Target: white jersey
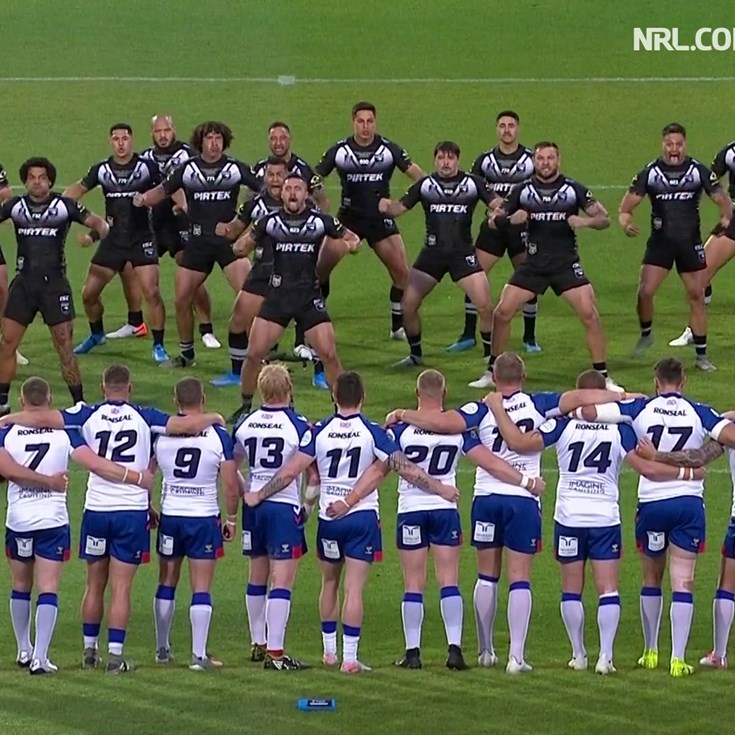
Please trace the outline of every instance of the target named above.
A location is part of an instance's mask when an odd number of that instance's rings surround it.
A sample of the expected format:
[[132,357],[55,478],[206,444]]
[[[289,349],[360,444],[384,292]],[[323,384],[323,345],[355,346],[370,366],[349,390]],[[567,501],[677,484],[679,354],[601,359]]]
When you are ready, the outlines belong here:
[[[66,427],[77,429],[88,446],[99,455],[113,462],[140,473],[148,469],[152,453],[152,433],[164,433],[169,419],[168,415],[154,408],[142,407],[123,401],[106,401],[92,406],[79,404],[62,412]],[[148,492],[145,488],[109,481],[90,473],[87,486],[85,509],[94,511],[147,510],[149,506]]]
[[[276,408],[262,407],[243,417],[233,432],[234,442],[239,451],[244,451],[249,473],[249,491],[258,492],[287,462],[298,450],[302,439],[308,430],[308,420],[290,408]],[[295,506],[300,506],[299,482],[298,477],[284,489],[270,497],[269,501],[285,503]]]
[[[67,471],[69,456],[75,449],[84,445],[79,432],[44,428],[36,429],[14,425],[0,430],[0,447],[4,448],[17,463],[45,475],[50,475]],[[66,493],[54,491],[47,488],[20,486],[9,480],[7,491],[7,504],[6,527],[17,532],[24,532],[61,527],[69,524]]]
[[[650,439],[659,451],[668,452],[700,448],[707,437],[717,439],[720,432],[729,422],[708,406],[694,402],[676,393],[666,393],[650,399],[642,398],[616,404],[622,417],[631,423],[637,437]],[[638,487],[638,502],[648,502],[686,496],[703,497],[704,481],[653,481],[640,476]]]
[[233,459],[232,439],[222,426],[210,426],[198,435],[159,435],[154,438],[154,456],[163,474],[162,488],[161,513],[170,516],[202,517],[219,516],[218,481],[220,466],[223,462]]
[[[325,511],[332,502],[345,498],[353,489],[358,479],[376,459],[386,461],[398,448],[381,427],[359,414],[344,416],[337,414],[317,424],[303,436],[300,451],[315,459],[320,478],[319,519],[330,520]],[[348,510],[348,514],[364,510],[379,512],[379,498],[377,488]]]
[[592,528],[614,526],[620,524],[619,496],[619,477],[625,456],[636,448],[636,437],[631,427],[626,425],[604,424],[561,418],[549,420],[539,428],[545,447],[555,446],[559,469],[554,516],[556,522],[571,527]]
[[733,499],[731,513],[731,517],[735,518],[735,450],[729,448],[726,450],[730,468],[731,479],[733,486]]
[[[508,447],[500,434],[494,415],[483,402],[470,402],[457,409],[464,420],[467,429],[475,431],[474,446],[481,444],[511,465],[518,471],[528,476],[540,476],[541,453],[519,454]],[[530,432],[541,426],[548,419],[559,414],[560,393],[545,393],[527,394],[519,391],[503,399],[504,409],[522,432]],[[478,467],[476,472],[474,496],[482,496],[497,494],[528,497],[538,501],[536,496],[519,486],[506,483],[498,479],[483,469]],[[467,445],[466,452],[471,449],[473,445]]]
[[[460,456],[464,451],[469,439],[469,433],[452,435],[438,434],[399,422],[388,429],[387,436],[395,442],[408,459],[417,465],[428,474],[444,484],[456,486],[456,470]],[[457,509],[457,504],[420,488],[399,477],[398,488],[398,513],[432,510]]]

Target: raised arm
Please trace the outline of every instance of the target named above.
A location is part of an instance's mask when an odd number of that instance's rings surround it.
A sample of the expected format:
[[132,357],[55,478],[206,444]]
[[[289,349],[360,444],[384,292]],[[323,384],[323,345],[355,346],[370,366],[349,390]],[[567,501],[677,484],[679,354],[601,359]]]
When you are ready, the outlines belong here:
[[575,215],[570,215],[567,220],[569,225],[574,229],[587,228],[598,230],[602,230],[610,227],[610,219],[606,209],[601,203],[595,200],[589,203],[584,209],[585,216]]
[[81,180],[74,183],[68,187],[62,192],[62,196],[77,200],[81,199],[88,191],[88,189]]
[[30,428],[45,428],[64,429],[64,417],[60,411],[53,409],[46,409],[35,411],[22,411],[10,414],[4,417],[0,418],[0,426],[6,426],[15,424]]
[[165,429],[166,435],[179,434],[197,434],[214,425],[219,425],[224,426],[225,422],[222,416],[216,413],[205,413],[169,417]]
[[619,393],[604,389],[576,389],[562,393],[559,405],[559,412],[563,415],[569,414],[581,407],[613,403],[628,400],[634,398],[642,397],[642,394],[632,393]]
[[[507,446],[514,451],[524,454],[543,451],[544,447],[543,439],[539,432],[535,431],[527,433],[521,431],[511,419],[504,408],[502,394],[495,393],[489,395],[485,401],[495,418],[499,432]],[[514,480],[510,484],[520,484]]]
[[461,433],[467,429],[466,422],[460,413],[454,409],[441,412],[420,412],[416,410],[398,409],[387,415],[385,424],[389,425],[400,422],[404,422],[426,431],[442,434],[456,434]]

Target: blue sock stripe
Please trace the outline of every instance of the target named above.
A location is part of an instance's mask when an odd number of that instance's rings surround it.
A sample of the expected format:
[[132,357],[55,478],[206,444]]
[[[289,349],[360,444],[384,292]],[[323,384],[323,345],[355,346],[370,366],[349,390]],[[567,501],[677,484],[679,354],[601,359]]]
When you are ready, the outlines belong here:
[[327,634],[331,634],[336,633],[337,629],[337,621],[322,621],[321,624],[322,633]]
[[735,593],[725,590],[721,589],[717,589],[715,596],[716,599],[724,599],[726,600],[735,601]]
[[693,594],[689,592],[676,592],[676,591],[672,593],[672,602],[684,603],[693,604]]
[[662,591],[660,587],[642,587],[640,592],[640,596],[645,597],[662,597]]
[[101,624],[99,623],[83,623],[83,635],[87,637],[98,637],[100,632]]
[[126,631],[122,629],[109,628],[108,633],[108,643],[124,644],[126,635]]
[[561,602],[574,601],[582,601],[582,595],[577,593],[562,592],[561,598]]
[[617,595],[609,595],[605,596],[601,596],[598,601],[598,606],[616,605],[620,606],[620,597]]
[[246,589],[246,595],[253,596],[265,596],[267,593],[267,585],[261,585],[247,584]]
[[416,603],[423,604],[423,594],[415,592],[404,592],[403,599],[402,601],[408,603]]
[[204,606],[212,606],[211,594],[207,592],[198,592],[192,594],[191,602],[191,606],[201,605]]
[[282,588],[275,588],[270,590],[268,597],[270,599],[276,599],[291,600],[291,590],[286,589]]
[[343,633],[345,636],[358,637],[360,636],[361,628],[359,627],[343,624],[342,629],[343,627]]
[[58,595],[55,593],[40,593],[37,598],[37,605],[48,605],[58,607]]
[[497,584],[499,580],[499,577],[491,576],[490,575],[478,574],[478,579],[484,581]]
[[14,590],[12,590],[10,595],[11,599],[20,600],[31,601],[31,592],[25,592]]
[[456,597],[460,596],[460,589],[456,586],[448,586],[440,589],[440,599],[443,599],[452,597]]
[[174,586],[158,585],[155,597],[158,599],[169,600],[175,600],[175,595],[176,587]]
[[516,590],[531,590],[530,581],[519,581],[509,584],[509,592]]

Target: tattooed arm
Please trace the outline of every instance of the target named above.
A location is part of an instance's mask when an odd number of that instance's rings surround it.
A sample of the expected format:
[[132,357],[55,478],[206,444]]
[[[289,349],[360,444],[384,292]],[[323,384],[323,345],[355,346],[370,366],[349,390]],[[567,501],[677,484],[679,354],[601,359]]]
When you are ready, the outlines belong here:
[[402,451],[392,453],[388,460],[388,464],[391,470],[398,474],[405,480],[416,487],[426,492],[439,495],[445,499],[454,502],[458,499],[458,492],[456,488],[443,484],[436,479],[431,477],[419,467],[408,459]]
[[643,458],[654,462],[681,467],[698,468],[707,465],[722,455],[726,449],[716,441],[710,441],[698,448],[678,451],[666,452],[658,451],[649,440],[640,440],[636,449],[636,453]]
[[249,506],[253,507],[268,499],[290,485],[309,465],[313,463],[314,458],[302,452],[296,452],[274,477],[272,477],[258,492],[249,492],[244,495],[244,503]]

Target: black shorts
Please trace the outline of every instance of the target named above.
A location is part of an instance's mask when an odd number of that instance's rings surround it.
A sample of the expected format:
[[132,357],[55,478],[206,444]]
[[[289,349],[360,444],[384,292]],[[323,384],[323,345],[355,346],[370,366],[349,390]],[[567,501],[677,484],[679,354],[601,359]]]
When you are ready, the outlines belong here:
[[557,265],[551,264],[547,261],[535,265],[533,257],[525,260],[511,275],[508,284],[530,291],[538,295],[544,294],[550,286],[557,296],[571,289],[589,284],[580,262],[576,260],[566,260]]
[[700,271],[706,269],[706,262],[703,244],[681,241],[677,241],[654,234],[648,239],[642,265],[650,265],[660,267],[670,271],[675,264],[678,273],[686,273]]
[[324,301],[319,293],[312,290],[306,292],[295,290],[287,291],[276,288],[270,288],[260,309],[258,316],[264,320],[276,323],[285,328],[289,325],[292,320],[305,332],[322,323],[331,322]]
[[39,311],[45,323],[50,326],[75,320],[75,313],[71,285],[65,276],[32,276],[18,273],[10,283],[4,316],[24,326],[30,325]]
[[152,239],[128,245],[123,245],[108,239],[100,242],[92,258],[90,263],[121,273],[129,262],[134,268],[158,264],[158,255],[156,247]]
[[494,229],[489,227],[487,220],[483,220],[475,244],[476,248],[501,259],[506,253],[511,260],[525,253],[526,227],[517,225],[510,225],[501,229]]
[[450,275],[452,281],[456,282],[468,276],[483,272],[473,249],[466,249],[448,250],[429,247],[423,247],[413,264],[413,268],[430,276],[439,283],[446,274]]
[[366,241],[370,247],[374,247],[379,242],[393,235],[399,235],[400,233],[395,221],[389,217],[384,217],[378,213],[375,217],[368,217],[361,215],[355,215],[347,211],[340,209],[338,213],[337,217],[344,226],[356,234],[362,240]]
[[270,277],[256,274],[254,278],[253,276],[255,272],[253,269],[246,279],[241,289],[241,291],[258,296],[263,297],[267,296],[270,286]]
[[732,218],[727,228],[725,228],[720,224],[719,224],[713,228],[710,234],[717,237],[721,236],[725,236],[731,240],[735,241],[735,217]]
[[210,275],[216,263],[223,270],[238,259],[232,249],[232,243],[224,238],[213,236],[191,236],[183,249],[180,266],[195,271],[201,272]]
[[180,230],[175,224],[154,230],[154,238],[156,245],[159,259],[168,254],[173,258],[184,249],[186,241],[188,238],[188,230]]

